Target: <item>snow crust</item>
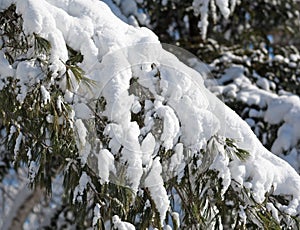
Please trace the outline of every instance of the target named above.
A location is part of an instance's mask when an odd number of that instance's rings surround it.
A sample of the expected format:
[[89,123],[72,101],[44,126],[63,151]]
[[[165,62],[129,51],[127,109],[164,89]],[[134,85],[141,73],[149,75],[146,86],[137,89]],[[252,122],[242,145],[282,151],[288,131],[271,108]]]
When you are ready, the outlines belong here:
[[[130,26],[115,16],[105,3],[94,0],[75,0],[71,1],[51,0],[0,1],[1,10],[11,3],[16,3],[18,13],[22,14],[26,33],[35,33],[50,41],[52,46],[51,55],[51,69],[55,77],[64,72],[66,67],[61,63],[68,60],[67,45],[82,53],[84,59],[80,65],[87,77],[97,82],[97,86],[90,92],[83,92],[79,86],[74,89],[74,129],[78,134],[77,146],[80,150],[88,152],[91,144],[88,136],[88,130],[83,120],[91,117],[82,112],[89,110],[79,102],[104,97],[106,106],[101,116],[106,116],[109,120],[104,132],[110,139],[109,146],[103,147],[98,153],[98,171],[101,183],[110,181],[109,173],[117,173],[113,159],[120,152],[120,164],[126,164],[126,184],[135,194],[141,185],[141,178],[145,175],[144,184],[149,190],[159,212],[162,224],[167,213],[169,202],[162,175],[163,166],[157,157],[158,147],[174,151],[176,157],[172,157],[170,170],[179,170],[176,164],[182,165],[187,156],[183,154],[183,146],[192,154],[206,147],[207,141],[217,133],[238,141],[238,147],[250,152],[250,158],[244,162],[237,159],[230,162],[221,149],[211,168],[217,170],[223,181],[224,193],[233,179],[253,190],[255,201],[264,202],[266,192],[273,190],[275,195],[291,195],[292,199],[288,206],[282,207],[283,211],[294,215],[300,212],[300,177],[290,165],[265,149],[245,122],[205,88],[201,74],[181,63],[174,55],[163,50],[156,36],[149,29]],[[271,106],[264,118],[270,122],[277,123],[284,119],[285,123],[279,131],[279,135],[272,149],[276,153],[282,148],[287,149],[300,138],[300,128],[293,122],[299,119],[299,98],[284,96],[277,97],[263,92],[257,98],[251,93],[253,89],[239,75],[239,67],[237,66],[227,72],[226,78],[234,79],[237,83],[249,87],[249,91],[236,92],[234,87],[225,90],[234,91],[240,99],[252,103]],[[136,121],[132,121],[132,112],[139,113],[136,96],[129,92],[131,88],[130,81],[134,79],[147,91],[144,109],[146,115],[143,122],[145,126],[141,127]],[[1,78],[8,75],[18,77],[25,83],[32,77],[15,73],[9,65],[3,54],[0,52],[0,70]],[[90,178],[84,171],[74,192],[74,202],[80,202],[85,189],[91,182]],[[207,26],[207,1],[193,1],[200,6],[203,31]],[[121,221],[119,217],[115,216],[112,223],[120,229],[135,229],[131,224]],[[225,18],[229,15],[228,1],[215,1]],[[49,103],[51,96],[46,87],[42,86],[43,103]],[[27,73],[31,63],[21,63],[17,66]],[[157,120],[161,121],[160,133],[155,131]],[[280,103],[283,99],[291,103],[288,107]],[[281,120],[271,114],[275,113],[282,114]],[[261,82],[262,87],[267,87],[265,82]],[[37,79],[34,71],[32,78]],[[68,94],[66,88],[61,88]],[[60,109],[61,101],[57,105]],[[98,210],[94,213],[98,217]],[[271,103],[270,98],[276,101]]]

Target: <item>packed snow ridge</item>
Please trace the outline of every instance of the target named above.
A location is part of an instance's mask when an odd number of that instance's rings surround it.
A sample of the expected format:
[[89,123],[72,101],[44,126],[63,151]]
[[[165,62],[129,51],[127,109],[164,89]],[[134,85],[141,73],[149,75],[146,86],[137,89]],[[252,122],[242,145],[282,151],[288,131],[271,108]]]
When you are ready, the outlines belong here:
[[[169,52],[163,50],[155,34],[145,28],[136,28],[125,23],[116,16],[105,3],[97,0],[74,0],[70,1],[52,0],[0,0],[0,9],[5,9],[12,3],[16,4],[17,12],[23,16],[25,33],[30,34],[35,33],[48,40],[52,46],[50,62],[54,78],[65,71],[65,66],[61,63],[67,61],[68,57],[67,45],[80,52],[85,57],[80,65],[86,76],[98,83],[91,92],[79,86],[75,87],[73,92],[69,92],[63,84],[59,86],[66,92],[64,98],[60,98],[59,105],[64,101],[71,103],[74,111],[74,128],[80,137],[77,142],[78,148],[81,151],[84,165],[91,149],[91,145],[85,121],[93,116],[86,104],[91,100],[103,97],[107,104],[101,115],[109,119],[104,131],[110,139],[109,146],[104,146],[98,154],[99,162],[98,172],[102,183],[110,182],[109,174],[117,172],[114,162],[115,155],[121,152],[121,162],[127,162],[126,178],[132,190],[136,193],[141,185],[142,175],[147,175],[143,182],[143,186],[147,186],[156,205],[163,224],[169,204],[168,197],[161,173],[164,166],[156,155],[160,148],[174,151],[169,170],[175,171],[185,165],[185,148],[191,155],[204,148],[208,140],[215,134],[236,140],[239,147],[250,152],[250,157],[244,162],[237,159],[230,162],[220,148],[220,157],[216,158],[212,166],[223,180],[224,193],[233,179],[253,191],[256,202],[264,202],[266,192],[273,190],[275,195],[291,195],[292,199],[287,206],[282,206],[282,211],[294,215],[300,212],[300,177],[290,165],[265,149],[248,126],[236,113],[226,106],[205,87],[201,74],[185,65]],[[28,78],[38,77],[30,63],[20,62],[16,72],[10,65],[0,50],[0,77],[13,76],[30,85]],[[85,172],[80,179],[80,184],[75,192],[80,196],[86,185],[90,180]],[[132,119],[132,114],[139,113],[142,108],[145,115],[142,126]],[[41,89],[44,97],[44,103],[48,102],[51,94],[46,86]],[[25,87],[20,96],[20,102],[27,90]],[[116,216],[113,220],[121,225],[121,221]],[[136,89],[132,88],[132,81],[136,81]],[[220,6],[227,1],[216,1]],[[34,75],[25,76],[28,71]],[[154,132],[160,124],[160,131]],[[221,12],[227,16],[228,11]]]

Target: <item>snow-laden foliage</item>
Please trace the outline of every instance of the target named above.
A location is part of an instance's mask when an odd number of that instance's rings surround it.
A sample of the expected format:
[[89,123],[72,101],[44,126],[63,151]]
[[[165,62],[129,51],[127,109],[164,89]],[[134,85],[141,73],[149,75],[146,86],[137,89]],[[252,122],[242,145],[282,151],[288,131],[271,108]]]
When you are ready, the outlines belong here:
[[[219,41],[224,42],[226,41],[226,45],[230,44],[235,45],[237,41],[246,45],[253,45],[253,41],[269,35],[278,34],[285,35],[299,30],[299,9],[297,0],[288,0],[284,1],[278,0],[257,0],[252,2],[239,0],[189,0],[185,1],[171,0],[155,1],[157,0],[128,0],[124,1],[110,0],[105,0],[110,6],[118,17],[130,24],[135,26],[140,25],[146,26],[156,32],[163,42],[180,42],[181,45],[193,50],[200,44],[196,42],[205,40],[212,37]],[[282,37],[285,43],[289,43],[288,36]],[[129,12],[127,5],[133,7]],[[126,5],[123,2],[131,3]]]
[[[26,162],[32,170],[30,177],[33,184],[51,188],[51,182],[56,175],[63,172],[65,195],[79,212],[77,221],[84,225],[92,209],[92,225],[102,228],[141,229],[148,227],[166,228],[177,227],[195,228],[266,227],[295,227],[299,223],[297,217],[300,207],[300,177],[291,166],[265,149],[245,122],[207,89],[204,84],[205,70],[198,72],[186,66],[173,55],[162,48],[156,36],[146,28],[135,28],[118,19],[103,2],[90,0],[62,1],[58,0],[12,1],[1,1],[3,24],[1,28],[1,66],[0,70],[1,84],[1,122],[5,129],[6,146],[16,167]],[[227,1],[215,1],[222,13],[227,17],[229,10]],[[205,2],[195,1],[203,7]]]
[[263,52],[259,49],[250,51],[251,57],[242,56],[241,50],[237,49],[233,53],[228,51],[223,53],[221,57],[214,60],[210,65],[211,70],[218,76],[218,88],[215,84],[210,89],[219,95],[223,95],[227,104],[236,110],[246,121],[265,146],[275,154],[286,160],[299,172],[299,124],[300,122],[299,113],[299,52],[295,47],[291,47],[284,52],[288,53],[284,59],[281,53],[270,57],[267,52]]
[[[229,15],[234,9],[237,3],[236,0],[195,0],[191,1],[186,1],[184,4],[188,7],[187,11],[190,11],[192,8],[193,14],[197,17],[199,17],[198,26],[201,31],[202,38],[205,39],[206,37],[207,31],[209,24],[209,15],[211,14],[214,22],[218,21],[217,20],[217,8],[220,12],[224,19],[228,19]],[[105,0],[114,10],[116,5],[119,7],[115,11],[119,17],[130,24],[134,26],[143,25],[148,27],[152,27],[150,21],[151,17],[147,11],[143,12],[143,8],[146,4],[150,8],[158,3],[155,1],[131,0],[116,1],[118,0]],[[178,2],[171,0],[164,0],[157,6],[163,8],[171,6],[174,10],[176,5]]]
[[[220,88],[220,92],[225,93],[225,91],[233,97],[249,106],[255,105],[259,108],[248,110],[249,118],[262,118],[267,123],[271,125],[279,125],[277,136],[271,148],[272,152],[276,154],[279,154],[285,151],[289,151],[294,146],[296,146],[300,139],[299,132],[299,127],[298,127],[300,118],[299,115],[299,97],[293,94],[282,91],[278,95],[272,92],[271,89],[275,89],[276,85],[275,83],[264,78],[256,74],[254,75],[255,81],[257,86],[253,85],[249,79],[248,81],[244,74],[246,71],[242,65],[233,65],[228,69],[219,81],[233,82]],[[254,124],[251,119],[247,119],[250,126]],[[248,90],[240,90],[246,88]]]

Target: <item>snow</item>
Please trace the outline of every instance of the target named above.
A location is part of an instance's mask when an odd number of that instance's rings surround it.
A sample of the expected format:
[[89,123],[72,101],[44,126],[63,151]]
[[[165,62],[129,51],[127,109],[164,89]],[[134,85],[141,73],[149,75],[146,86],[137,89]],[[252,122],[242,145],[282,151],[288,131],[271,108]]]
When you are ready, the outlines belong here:
[[162,5],[165,6],[167,5],[168,1],[169,0],[162,0]]
[[37,173],[38,173],[39,167],[38,163],[34,161],[30,161],[29,170],[28,168],[29,180],[31,182],[33,182]]
[[85,145],[86,144],[87,130],[82,120],[81,119],[77,119],[75,122],[75,126],[78,139],[77,140],[77,147],[80,149],[82,149]]
[[200,13],[201,19],[198,24],[198,26],[201,30],[203,40],[204,39],[206,38],[207,30],[207,28],[209,24],[208,20],[209,8],[209,4],[211,4],[211,10],[214,16],[212,17],[216,18],[215,13],[216,6],[218,6],[218,8],[221,12],[224,18],[227,19],[229,16],[232,9],[233,11],[236,3],[236,1],[231,1],[232,6],[231,10],[229,7],[229,3],[228,0],[215,0],[217,1],[211,0],[193,0],[192,5],[195,15],[199,15]]
[[60,114],[62,112],[63,100],[63,98],[59,95],[56,102],[56,106]]
[[[18,84],[20,87],[20,91],[18,95],[17,94],[17,99],[22,103],[27,95],[29,86],[37,82],[38,82],[39,79],[38,79],[42,72],[40,68],[35,66],[35,64],[33,60],[29,60],[27,61],[23,61],[19,63],[15,71],[15,75],[14,76],[19,80]],[[42,85],[41,90],[43,101],[43,103],[46,104],[48,103],[50,99],[49,94],[45,87],[43,86]]]
[[172,149],[173,146],[176,142],[179,135],[179,123],[175,114],[173,110],[169,107],[161,105],[161,103],[157,103],[159,104],[154,106],[158,109],[156,109],[156,112],[159,118],[163,119],[164,125],[163,123],[164,128],[160,139],[163,143],[163,147],[167,150]]
[[49,103],[51,99],[51,97],[49,92],[42,84],[40,91],[41,89],[41,93],[43,102],[44,105]]
[[201,21],[199,21],[198,26],[201,30],[203,40],[204,39],[205,39],[207,32],[207,28],[209,23],[208,20],[208,11],[209,1],[207,0],[194,0],[192,4],[193,7],[196,15],[200,14],[201,16]]
[[136,9],[137,9],[137,5],[135,1],[133,0],[122,0],[121,3],[121,7],[124,14],[128,16],[128,15],[133,14],[134,14]]
[[13,135],[17,130],[15,126],[13,124],[10,128],[8,139],[8,141],[10,141]]
[[284,61],[284,57],[281,55],[275,55],[274,58],[275,61],[282,62]]
[[273,217],[274,219],[275,217],[275,219],[279,224],[280,220],[278,214],[278,210],[276,209],[272,203],[267,203],[266,208],[267,206],[267,210],[271,212]]
[[[265,94],[260,96],[260,100],[263,102],[262,105],[267,105],[267,108],[264,114],[264,120],[271,124],[278,124],[283,123],[278,130],[276,139],[272,147],[272,152],[276,154],[280,154],[281,152],[286,150],[290,150],[292,146],[296,146],[297,143],[300,139],[299,127],[300,115],[299,116],[300,108],[300,100],[298,96],[294,95],[286,95],[278,96],[274,94]],[[252,95],[257,94],[257,92],[254,88]]]
[[[218,150],[218,153],[213,162],[210,166],[209,168],[213,170],[217,170],[218,172],[218,177],[222,179],[222,183],[223,187],[221,193],[222,197],[230,185],[231,181],[231,173],[229,167],[228,168],[229,162],[229,158],[225,153],[224,147],[216,143],[215,143]],[[212,146],[208,146],[210,147],[211,150],[212,148]],[[212,145],[215,142],[211,142]]]
[[132,105],[132,112],[136,114],[140,112],[141,110],[141,106],[139,102],[137,101],[135,101]]
[[293,148],[289,153],[288,155],[280,154],[279,153],[280,158],[281,158],[288,162],[295,170],[299,171],[300,169],[300,156],[295,148]]
[[148,133],[146,137],[144,139],[141,145],[141,150],[143,155],[142,158],[142,164],[146,166],[147,165],[151,165],[152,157],[153,152],[154,154],[156,142],[154,137],[152,133]]
[[216,4],[219,8],[225,18],[228,18],[230,13],[230,9],[228,7],[228,0],[216,0]]
[[114,164],[114,158],[112,154],[106,149],[104,149],[100,151],[98,157],[97,155],[98,161],[98,168],[101,185],[102,184],[106,183],[104,182],[109,182],[109,178],[110,172],[115,173],[116,175],[116,170]]
[[94,208],[94,212],[93,221],[92,225],[95,226],[97,225],[97,223],[101,216],[100,211],[101,205],[98,203],[97,203]]
[[17,137],[14,149],[14,158],[16,159],[17,156],[19,152],[21,143],[22,141],[23,134],[21,132],[17,135],[19,136]]
[[93,111],[91,109],[86,103],[78,103],[74,105],[75,116],[80,119],[87,120],[93,117],[94,117]]
[[256,84],[260,87],[266,90],[270,90],[270,84],[268,80],[264,78],[261,78],[257,80]]
[[185,165],[184,159],[184,155],[183,150],[184,152],[184,147],[182,143],[178,143],[174,148],[174,154],[171,156],[170,163],[168,166],[168,170],[171,174],[174,178],[174,176],[178,176],[178,180],[180,181]]
[[238,213],[240,218],[241,218],[242,222],[245,223],[246,223],[246,218],[247,216],[245,212],[245,208],[241,206],[240,205],[240,209]]
[[7,77],[16,75],[15,74],[15,72],[11,65],[10,65],[8,61],[5,57],[4,51],[0,50],[0,90],[2,90],[4,85],[5,84],[1,81]]
[[82,198],[83,194],[86,189],[88,184],[90,183],[91,179],[86,173],[87,172],[83,172],[79,180],[79,184],[75,187],[73,194],[73,203],[77,202],[76,201],[80,203],[82,202]]
[[249,116],[253,118],[257,118],[264,117],[264,112],[261,110],[259,111],[255,109],[250,109],[249,112]]
[[135,230],[135,228],[131,223],[124,221],[123,221],[118,217],[120,216],[115,215],[112,217],[112,221],[114,228],[114,229],[123,230]]
[[172,227],[169,225],[165,225],[164,230],[172,230]]
[[[124,21],[125,21],[129,24],[134,26],[137,27],[140,25],[147,25],[149,24],[149,20],[146,14],[142,11],[138,5],[143,3],[143,0],[123,0],[121,1],[114,1],[115,4],[119,6],[118,7],[119,11],[116,12],[118,16],[119,17]],[[112,9],[116,8],[113,6],[111,7],[112,4],[110,2],[109,4]],[[126,15],[125,19],[122,18]],[[109,2],[106,0],[105,0],[105,2]],[[115,9],[114,12],[116,11]],[[120,13],[121,15],[118,14]]]
[[[15,0],[18,13],[23,14],[25,33],[36,33],[48,40],[52,46],[50,59],[53,76],[59,76],[66,71],[64,63],[68,58],[67,45],[82,53],[84,59],[80,65],[89,79],[96,81],[96,86],[87,92],[78,86],[71,92],[60,86],[64,96],[58,98],[56,106],[59,111],[63,110],[63,102],[73,103],[71,112],[74,116],[74,130],[77,134],[76,144],[81,154],[83,165],[87,162],[87,158],[92,148],[85,122],[93,117],[92,111],[85,103],[103,97],[106,103],[105,109],[97,115],[108,118],[104,133],[109,139],[109,144],[95,154],[98,159],[98,172],[101,184],[110,182],[110,172],[118,175],[117,162],[122,169],[126,165],[126,183],[121,185],[129,186],[135,195],[141,186],[147,187],[160,215],[160,221],[163,226],[170,202],[162,177],[163,167],[157,154],[157,149],[172,150],[175,154],[171,157],[169,170],[179,174],[184,165],[184,149],[194,154],[198,151],[206,148],[207,141],[216,134],[237,140],[237,146],[250,152],[250,157],[245,161],[234,159],[231,163],[221,147],[210,168],[217,171],[223,185],[222,194],[226,192],[232,179],[252,189],[255,201],[262,203],[265,199],[265,194],[273,189],[275,195],[291,195],[292,199],[287,206],[282,206],[282,211],[293,214],[299,213],[300,204],[300,177],[289,164],[275,156],[263,147],[246,122],[214,96],[205,86],[201,74],[183,64],[173,55],[163,49],[156,36],[149,29],[130,26],[115,16],[104,2],[93,0],[76,0],[72,1],[50,0]],[[228,68],[219,83],[232,81],[231,87],[219,89],[222,92],[235,93],[238,99],[250,105],[255,104],[267,108],[264,114],[259,111],[251,110],[252,116],[263,116],[266,121],[275,124],[284,122],[278,132],[278,136],[272,148],[273,152],[278,154],[294,145],[300,138],[300,102],[299,97],[288,95],[278,96],[253,86],[246,77],[242,66],[236,65]],[[28,61],[20,62],[15,72],[6,60],[4,54],[0,53],[1,78],[11,74],[19,79],[23,87],[30,81],[38,82],[38,74],[40,70]],[[208,0],[193,0],[193,6],[201,15],[200,27],[204,38],[208,24]],[[84,171],[74,192],[73,202],[81,202],[81,197],[91,179]],[[119,229],[135,229],[132,224],[123,221],[117,216],[113,216],[113,225]],[[142,95],[130,93],[130,83],[131,79],[136,79],[138,85],[147,92]],[[51,100],[50,88],[42,85],[40,89],[43,103],[47,105]],[[225,18],[229,15],[228,1],[217,0],[216,4]],[[144,112],[144,127],[140,127],[138,123],[132,120],[132,113],[138,114]],[[258,79],[260,87],[266,89],[271,88],[266,81]],[[28,88],[21,88],[20,101],[25,98]],[[122,6],[128,14],[135,13],[122,2]],[[0,8],[6,7],[9,1],[0,1]],[[15,147],[16,153],[22,137],[19,137]],[[136,6],[134,1],[127,0],[127,4]],[[243,207],[238,215],[244,218]],[[119,161],[114,161],[117,154],[121,155]],[[278,55],[275,60],[283,61]],[[140,180],[145,176],[144,183]],[[240,87],[246,90],[239,91]],[[50,116],[47,121],[52,121]]]
[[173,219],[174,219],[175,222],[177,226],[177,228],[180,228],[180,220],[179,213],[175,212],[171,212],[173,213],[171,214]]
[[245,120],[250,127],[254,127],[255,125],[255,121],[253,119],[249,118],[245,119]]
[[138,138],[139,134],[139,128],[137,123],[135,122],[130,122],[128,127],[124,130],[125,138],[123,138],[122,143],[124,147],[123,148],[121,152],[122,156],[122,163],[127,163],[128,167],[127,171],[126,169],[127,178],[129,181],[130,186],[132,190],[136,193],[140,184],[140,181],[143,174],[142,163],[142,157],[141,150]]
[[164,186],[164,182],[161,176],[162,170],[162,169],[161,165],[159,161],[159,157],[154,159],[151,170],[150,171],[145,180],[145,185],[149,190],[152,198],[160,215],[161,224],[164,225],[163,223],[165,219],[167,211],[169,208],[169,202],[168,196],[166,190]]
[[[277,155],[281,155],[285,152],[289,152],[296,146],[300,139],[299,128],[300,118],[299,114],[300,110],[300,100],[298,95],[283,92],[278,95],[272,92],[270,89],[276,89],[271,82],[255,73],[254,76],[257,80],[256,83],[260,88],[250,82],[246,76],[244,75],[246,70],[242,65],[231,65],[233,66],[225,70],[225,72],[219,80],[218,78],[218,83],[222,85],[233,81],[233,83],[223,86],[214,86],[214,91],[220,93],[226,93],[226,89],[229,87],[233,88],[236,94],[235,98],[243,102],[249,106],[253,105],[258,107],[261,109],[250,109],[249,114],[250,119],[245,120],[254,128],[253,120],[249,120],[252,118],[263,118],[264,121],[272,125],[280,125],[277,134],[277,136],[271,148],[272,152]],[[283,61],[282,56],[278,55],[274,57],[274,61]]]

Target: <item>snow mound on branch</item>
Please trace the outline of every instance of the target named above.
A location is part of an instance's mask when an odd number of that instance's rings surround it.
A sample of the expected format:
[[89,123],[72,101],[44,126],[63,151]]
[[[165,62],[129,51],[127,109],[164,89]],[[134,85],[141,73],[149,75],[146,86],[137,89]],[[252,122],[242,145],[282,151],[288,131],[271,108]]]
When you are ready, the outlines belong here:
[[[289,162],[297,170],[299,170],[299,157],[297,153],[297,145],[300,140],[300,99],[298,95],[282,91],[277,94],[271,91],[272,88],[275,89],[275,83],[261,76],[256,73],[253,77],[258,78],[256,85],[253,83],[245,76],[246,68],[241,65],[232,64],[232,66],[225,70],[225,72],[218,81],[221,85],[214,88],[217,93],[220,93],[233,96],[239,101],[241,101],[250,107],[249,113],[249,117],[247,120],[250,126],[254,126],[254,122],[253,119],[261,119],[268,124],[273,125],[278,125],[279,127],[276,137],[272,145],[271,150],[272,152]],[[229,85],[223,86],[224,83],[232,81]],[[259,106],[255,109],[250,106]],[[211,68],[216,68],[213,64]],[[276,57],[277,60],[280,57]]]
[[[62,62],[67,62],[68,56],[67,45],[82,53],[84,58],[80,66],[85,72],[86,77],[97,81],[97,87],[91,92],[81,92],[81,87],[74,89],[74,103],[84,100],[77,95],[85,95],[85,100],[103,97],[107,103],[102,115],[107,117],[108,123],[104,133],[111,139],[108,147],[111,151],[103,149],[99,154],[103,154],[102,159],[110,166],[98,168],[103,183],[109,181],[108,170],[117,171],[111,162],[113,156],[120,152],[120,164],[126,165],[126,185],[130,186],[135,193],[141,185],[141,178],[145,176],[145,185],[150,188],[151,195],[160,213],[162,223],[168,209],[169,202],[166,190],[162,184],[163,180],[160,172],[163,167],[157,155],[157,149],[174,150],[179,154],[178,163],[182,165],[182,158],[178,152],[178,143],[182,143],[192,154],[205,148],[208,140],[213,136],[218,134],[238,140],[238,147],[250,151],[251,157],[244,162],[235,159],[229,163],[226,157],[215,158],[221,162],[214,161],[213,167],[220,172],[219,176],[226,182],[225,187],[229,185],[229,181],[233,179],[247,185],[253,191],[255,199],[259,202],[264,201],[266,192],[273,190],[275,195],[292,195],[292,200],[289,205],[283,208],[287,213],[294,214],[299,213],[300,189],[300,177],[286,162],[273,155],[262,146],[247,124],[234,112],[226,106],[205,88],[201,75],[180,62],[175,56],[163,50],[156,37],[152,32],[144,28],[135,28],[118,19],[104,3],[96,0],[77,0],[71,1],[49,0],[0,1],[0,8],[7,7],[8,3],[16,3],[17,11],[23,16],[25,32],[29,34],[35,33],[50,41],[52,46],[51,55],[51,69],[54,75],[58,75],[66,70]],[[132,113],[131,109],[136,103],[137,97],[145,102],[143,108],[145,115],[143,122],[139,124],[132,120]],[[78,202],[91,178],[85,173],[80,177],[80,183],[75,192]],[[216,1],[225,17],[228,13],[227,6],[228,1]],[[75,117],[75,124],[80,127],[81,133],[86,133],[85,124]],[[6,61],[3,61],[4,70],[0,72],[13,74]],[[89,145],[89,139],[84,137],[79,145]],[[138,89],[132,89],[131,80],[136,80]],[[153,131],[160,126],[162,133]],[[117,218],[115,224],[123,224]],[[145,90],[140,95],[137,90]],[[149,151],[145,150],[145,146],[149,146]],[[155,141],[150,135],[151,130]],[[199,1],[203,4],[208,1]],[[136,93],[129,92],[135,90]]]

